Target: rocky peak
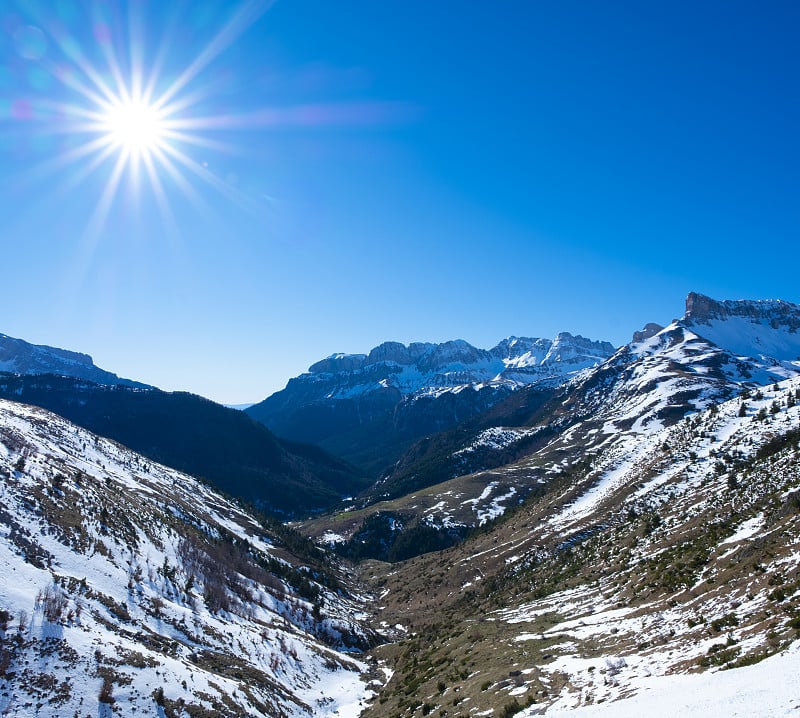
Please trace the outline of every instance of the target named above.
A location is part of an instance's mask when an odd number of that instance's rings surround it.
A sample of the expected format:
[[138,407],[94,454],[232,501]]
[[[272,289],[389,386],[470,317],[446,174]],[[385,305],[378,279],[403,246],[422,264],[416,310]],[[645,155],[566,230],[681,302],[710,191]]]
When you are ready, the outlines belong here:
[[359,370],[364,364],[368,355],[362,354],[348,354],[338,353],[330,356],[318,362],[309,367],[309,373],[334,373]]
[[491,356],[501,359],[515,359],[529,353],[544,356],[552,344],[552,340],[540,338],[522,337],[510,336],[500,342],[490,350]]
[[407,346],[399,342],[388,341],[381,344],[371,350],[365,362],[365,365],[381,363],[382,362],[392,362],[402,365],[409,365],[413,364],[417,361],[429,350],[436,345],[424,343],[415,342]]
[[436,370],[454,364],[470,365],[489,358],[488,352],[477,348],[463,340],[452,340],[435,345],[418,363],[419,367],[424,371]]
[[645,325],[642,330],[634,332],[632,339],[632,343],[640,343],[649,339],[664,329],[661,325],[650,322]]
[[610,343],[606,341],[595,341],[579,335],[573,335],[568,332],[560,332],[554,339],[549,353],[552,358],[558,358],[566,356],[572,356],[576,354],[581,354],[606,358],[612,355],[615,351],[615,347]]

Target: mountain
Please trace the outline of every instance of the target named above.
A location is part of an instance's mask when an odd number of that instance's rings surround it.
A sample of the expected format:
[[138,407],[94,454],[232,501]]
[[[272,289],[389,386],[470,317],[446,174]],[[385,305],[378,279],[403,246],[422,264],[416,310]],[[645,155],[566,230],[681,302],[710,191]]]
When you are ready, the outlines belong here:
[[205,479],[219,490],[250,502],[265,511],[285,515],[303,514],[336,505],[346,496],[352,496],[365,488],[371,481],[351,466],[316,447],[277,439],[269,430],[240,411],[227,408],[192,394],[118,385],[103,385],[68,377],[0,375],[0,397],[41,406],[101,435],[115,440],[153,460]]
[[[525,500],[548,492],[554,479],[587,462],[606,464],[688,415],[800,373],[800,352],[794,353],[800,307],[783,302],[717,302],[701,295],[688,295],[685,316],[663,327],[652,323],[605,361],[545,394],[535,386],[523,388],[459,427],[417,442],[398,461],[392,471],[373,486],[346,521],[338,521],[335,528],[323,521],[310,524],[311,532],[338,536],[339,551],[361,553],[374,543],[364,537],[365,526],[382,538],[368,554],[379,559],[397,555],[396,541],[404,548],[417,533],[427,537],[422,545],[437,547],[461,540],[468,532]],[[757,351],[765,347],[781,348],[776,358]],[[404,527],[385,537],[387,526]],[[398,556],[408,557],[405,547]],[[718,344],[700,333],[712,335]]]
[[370,666],[357,655],[376,642],[376,634],[363,623],[365,601],[349,592],[354,582],[334,561],[288,529],[262,520],[189,476],[167,468],[40,409],[0,399],[0,523],[0,713],[21,718],[83,715],[196,716],[208,718],[354,715],[380,683],[365,683]]
[[615,348],[607,342],[597,342],[562,332],[554,340],[510,337],[489,350],[479,349],[462,340],[444,342],[440,344],[385,342],[367,354],[335,354],[311,366],[307,373],[290,380],[287,387],[245,411],[281,437],[313,443],[377,474],[395,462],[405,448],[420,437],[445,430],[485,410],[520,387],[532,385],[545,388],[556,386],[582,370],[594,365],[613,354]]
[[0,333],[0,371],[25,375],[34,375],[49,374],[79,378],[101,384],[132,386],[142,388],[150,388],[143,384],[119,377],[94,365],[93,360],[89,355],[43,345],[35,345]]

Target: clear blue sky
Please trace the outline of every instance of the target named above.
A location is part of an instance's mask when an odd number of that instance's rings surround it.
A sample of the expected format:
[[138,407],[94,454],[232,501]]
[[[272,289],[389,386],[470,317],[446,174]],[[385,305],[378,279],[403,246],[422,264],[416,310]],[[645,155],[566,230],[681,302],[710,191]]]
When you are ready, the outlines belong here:
[[[551,337],[562,330],[623,344],[642,324],[680,317],[688,290],[723,298],[782,298],[800,303],[800,90],[800,2],[639,2],[404,0],[280,0],[276,2],[56,0],[3,0],[0,4],[0,222],[2,242],[0,333],[90,353],[98,365],[127,377],[232,403],[260,400],[317,360],[333,352],[365,352],[383,340],[438,341],[460,337],[487,348],[509,334]],[[167,139],[172,165],[153,159],[153,177],[133,161],[117,167],[119,149],[81,153],[80,146],[104,138],[79,113],[98,112],[96,79],[115,92],[114,61],[122,84],[130,85],[134,67],[155,78],[154,98],[173,87],[171,119],[184,135]]]

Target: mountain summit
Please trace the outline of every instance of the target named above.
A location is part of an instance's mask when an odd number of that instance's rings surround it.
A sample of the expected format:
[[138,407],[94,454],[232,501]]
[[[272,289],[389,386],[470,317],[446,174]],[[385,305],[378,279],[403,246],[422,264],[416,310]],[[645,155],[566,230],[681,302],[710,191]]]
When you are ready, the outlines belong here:
[[115,374],[97,367],[89,355],[44,345],[31,344],[23,340],[0,334],[0,372],[5,372],[24,375],[34,375],[51,374],[82,379],[105,385],[122,385],[143,388],[151,388],[143,384],[119,377]]
[[794,371],[800,368],[800,306],[781,300],[751,300],[717,301],[703,295],[690,292],[686,301],[686,313],[681,323],[709,341],[740,356],[763,359],[768,358],[778,361]]

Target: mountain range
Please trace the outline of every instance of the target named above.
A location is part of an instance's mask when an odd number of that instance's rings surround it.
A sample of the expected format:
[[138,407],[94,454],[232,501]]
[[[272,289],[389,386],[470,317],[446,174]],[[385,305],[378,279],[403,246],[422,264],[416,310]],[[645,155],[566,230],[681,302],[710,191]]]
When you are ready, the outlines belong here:
[[523,386],[553,387],[614,354],[614,347],[608,342],[594,341],[564,332],[552,340],[521,337],[508,337],[489,350],[479,349],[460,339],[439,344],[385,342],[365,354],[335,354],[311,366],[308,372],[290,380],[285,388],[245,411],[283,438],[314,443],[378,475],[384,473],[416,439],[450,428],[484,411]]
[[[640,715],[790,715],[800,693],[800,306],[777,300],[718,301],[691,292],[681,319],[645,325],[622,348],[561,333],[555,340],[509,339],[486,351],[461,342],[381,345],[366,355],[332,355],[244,415],[191,395],[70,376],[15,371],[1,377],[0,433],[2,488],[0,623],[0,710],[10,716],[128,713],[167,716],[429,716]],[[217,487],[286,514],[329,507],[287,528],[218,493]],[[278,460],[259,480],[241,472],[260,451]],[[272,422],[277,433],[306,430],[302,447],[253,420]],[[319,447],[361,460],[362,473]],[[230,477],[212,476],[229,458],[237,466]],[[160,459],[208,479],[206,483],[156,462]],[[21,402],[39,404],[95,431]]]
[[[617,350],[611,357],[555,388],[524,387],[481,414],[451,430],[422,439],[405,452],[390,473],[371,487],[345,521],[337,520],[335,528],[323,519],[309,525],[317,535],[333,536],[340,550],[348,545],[362,555],[370,543],[362,533],[365,523],[376,529],[376,515],[382,516],[380,532],[389,524],[427,535],[434,529],[440,535],[429,544],[437,546],[461,539],[467,532],[528,497],[547,492],[550,481],[578,460],[612,462],[614,457],[688,415],[752,389],[800,374],[800,335],[795,328],[800,307],[783,302],[717,302],[692,293],[687,298],[685,316],[663,327],[653,324],[634,334],[633,341]],[[391,542],[381,538],[375,558],[387,558],[393,541],[401,539],[402,531],[393,531]],[[764,355],[763,347],[782,347],[779,357]],[[725,320],[737,323],[736,333],[725,332]],[[702,336],[701,331],[714,335],[719,345]],[[731,349],[722,342],[732,336]]]

